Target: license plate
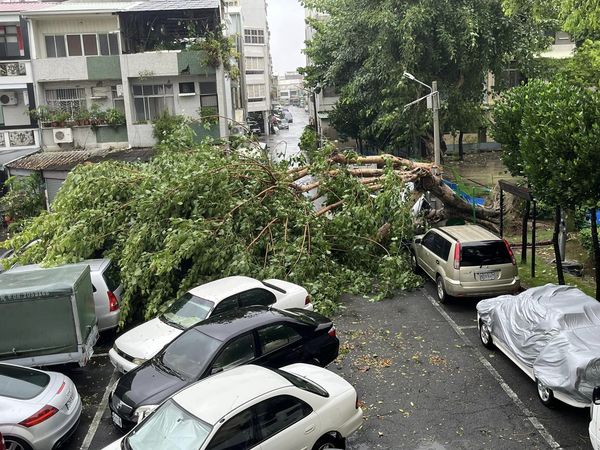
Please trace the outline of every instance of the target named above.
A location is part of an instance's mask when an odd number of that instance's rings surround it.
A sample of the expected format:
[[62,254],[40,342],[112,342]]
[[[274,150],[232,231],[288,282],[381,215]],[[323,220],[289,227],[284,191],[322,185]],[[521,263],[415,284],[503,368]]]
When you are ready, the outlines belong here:
[[75,396],[74,393],[75,392],[72,392],[69,398],[66,402],[65,404],[67,411],[70,410],[71,407]]
[[496,278],[496,273],[494,272],[485,272],[483,273],[479,273],[479,280],[482,281],[486,281],[495,280]]
[[121,428],[123,427],[122,420],[116,413],[112,412],[112,419],[114,424]]

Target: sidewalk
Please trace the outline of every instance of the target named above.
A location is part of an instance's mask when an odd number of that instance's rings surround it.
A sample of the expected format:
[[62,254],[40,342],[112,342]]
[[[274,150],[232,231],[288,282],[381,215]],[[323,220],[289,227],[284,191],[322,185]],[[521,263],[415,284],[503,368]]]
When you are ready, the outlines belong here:
[[328,367],[343,376],[355,386],[364,405],[366,419],[363,428],[349,439],[348,448],[362,450],[378,448],[387,449],[544,449],[550,446],[479,359],[479,346],[469,347],[420,290],[403,296],[373,304],[362,298],[346,298],[344,304],[347,308],[334,319],[341,343],[340,358]]

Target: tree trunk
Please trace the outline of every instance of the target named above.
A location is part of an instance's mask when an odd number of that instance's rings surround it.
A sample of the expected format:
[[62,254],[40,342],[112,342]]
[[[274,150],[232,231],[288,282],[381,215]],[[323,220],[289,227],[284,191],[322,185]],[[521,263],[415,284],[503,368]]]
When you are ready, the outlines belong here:
[[522,249],[521,262],[526,264],[527,258],[527,251],[528,229],[528,222],[530,214],[530,205],[531,207],[530,201],[526,201],[525,206],[525,211],[523,215],[522,222]]
[[591,231],[592,239],[594,254],[595,276],[596,288],[596,299],[600,301],[600,247],[598,237],[597,225],[596,214],[597,210],[595,207],[590,209],[591,215]]
[[557,274],[558,282],[560,286],[565,284],[560,251],[559,244],[559,232],[561,217],[561,207],[556,205],[555,214],[555,219],[553,237],[553,243],[555,255],[555,259]]
[[463,138],[464,134],[462,130],[459,131],[458,143],[459,147],[458,149],[459,159],[460,161],[464,161],[464,157]]

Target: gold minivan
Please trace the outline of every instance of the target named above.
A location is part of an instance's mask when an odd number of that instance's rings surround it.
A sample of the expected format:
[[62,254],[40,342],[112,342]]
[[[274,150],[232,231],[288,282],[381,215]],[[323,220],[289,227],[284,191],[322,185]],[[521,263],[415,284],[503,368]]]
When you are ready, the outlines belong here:
[[431,229],[427,233],[415,237],[411,247],[411,262],[415,271],[423,270],[436,284],[439,301],[444,303],[451,297],[485,297],[518,292],[520,288],[520,281],[514,256],[509,244],[489,231],[477,225],[458,225]]

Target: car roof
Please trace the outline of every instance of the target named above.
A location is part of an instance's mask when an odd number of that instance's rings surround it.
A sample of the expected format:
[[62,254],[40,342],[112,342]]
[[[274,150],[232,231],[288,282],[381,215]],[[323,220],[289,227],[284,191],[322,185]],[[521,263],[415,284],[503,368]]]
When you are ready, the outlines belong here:
[[189,290],[188,292],[195,296],[210,300],[217,303],[232,295],[254,288],[264,288],[264,285],[258,280],[244,276],[230,276],[213,281],[196,287]]
[[186,388],[174,395],[173,399],[182,407],[197,417],[211,425],[215,425],[224,416],[238,407],[268,392],[291,386],[290,382],[280,375],[269,369],[254,365],[244,365],[219,374],[209,377]]
[[214,338],[221,341],[225,341],[231,337],[239,335],[262,326],[277,322],[285,321],[289,322],[294,320],[292,317],[279,310],[264,306],[253,306],[246,308],[239,308],[233,311],[211,317],[195,325],[194,329]]
[[[105,268],[110,263],[110,259],[91,259],[89,260],[84,260],[77,263],[66,265],[90,265],[90,272],[98,272]],[[8,271],[12,273],[34,270],[44,268],[39,264],[28,264],[30,265],[15,266]],[[62,265],[57,267],[63,267]]]
[[479,241],[500,240],[500,238],[488,230],[478,225],[457,225],[453,226],[447,226],[438,228],[438,229],[452,238],[463,243],[474,242]]

